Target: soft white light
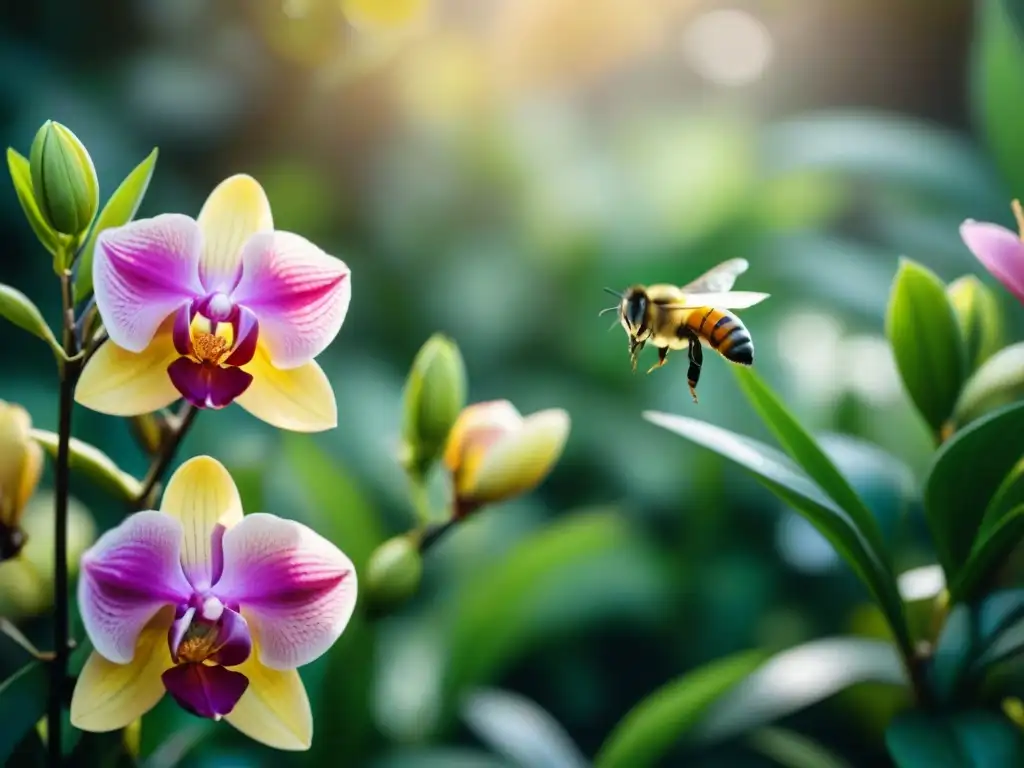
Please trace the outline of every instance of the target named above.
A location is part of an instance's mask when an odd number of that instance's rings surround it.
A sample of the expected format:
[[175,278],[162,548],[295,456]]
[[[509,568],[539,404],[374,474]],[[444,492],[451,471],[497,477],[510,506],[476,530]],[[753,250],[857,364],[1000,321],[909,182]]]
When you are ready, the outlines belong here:
[[693,20],[684,31],[682,42],[683,54],[696,72],[707,80],[723,86],[738,86],[751,83],[762,77],[774,55],[774,44],[768,30],[759,20],[744,11],[724,9],[706,13]]
[[881,336],[853,335],[842,340],[838,352],[843,380],[847,389],[871,404],[884,405],[898,400],[901,394],[900,378],[888,342]]
[[790,511],[785,511],[779,519],[776,530],[776,545],[782,557],[796,569],[805,573],[818,574],[834,570],[839,564],[839,557],[832,546],[817,529],[803,517]]
[[779,358],[791,375],[798,398],[813,403],[823,403],[832,401],[838,393],[837,371],[842,362],[838,351],[844,329],[838,319],[831,315],[815,311],[798,311],[787,315],[778,323],[775,340]]
[[898,587],[900,594],[905,601],[910,602],[934,598],[946,587],[943,569],[938,565],[931,565],[913,569],[900,574],[898,578]]

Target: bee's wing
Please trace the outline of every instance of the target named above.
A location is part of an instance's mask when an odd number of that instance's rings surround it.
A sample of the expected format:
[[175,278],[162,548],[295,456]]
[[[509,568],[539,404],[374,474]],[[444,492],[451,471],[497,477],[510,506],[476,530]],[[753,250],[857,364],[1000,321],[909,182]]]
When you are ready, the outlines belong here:
[[717,293],[730,291],[738,276],[745,272],[749,267],[748,260],[741,258],[734,258],[721,263],[686,285],[679,287],[685,293]]
[[724,309],[744,309],[755,305],[768,298],[770,294],[757,292],[743,291],[728,291],[724,292],[687,293],[683,301],[677,301],[660,305],[667,309],[683,309],[701,307],[714,307]]

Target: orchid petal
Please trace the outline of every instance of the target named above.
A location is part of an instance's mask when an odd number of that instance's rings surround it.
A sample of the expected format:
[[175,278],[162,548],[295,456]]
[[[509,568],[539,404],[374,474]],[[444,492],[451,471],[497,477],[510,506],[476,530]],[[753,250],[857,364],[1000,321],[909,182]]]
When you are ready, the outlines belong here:
[[230,177],[219,184],[208,197],[198,217],[198,225],[202,232],[204,247],[200,258],[199,273],[206,291],[229,293],[237,283],[241,266],[242,251],[245,244],[254,234],[273,230],[273,221],[269,202],[260,184],[249,175],[239,174]]
[[174,666],[163,673],[162,680],[167,690],[185,710],[200,717],[217,718],[231,712],[248,687],[248,679],[242,674],[218,665],[205,665],[201,663],[188,663]]
[[252,310],[259,322],[261,336],[273,365],[280,369],[295,368],[315,358],[335,339],[343,323],[351,300],[350,271],[344,262],[326,253],[303,237],[288,232],[268,232],[255,235],[246,243],[242,253],[242,277],[232,296],[233,301]]
[[221,367],[217,365],[199,363],[183,357],[174,361],[167,369],[167,373],[176,390],[194,407],[208,409],[221,409],[230,404],[249,387],[252,381],[252,375],[236,367]]
[[95,649],[108,660],[125,665],[132,660],[139,634],[160,608],[187,601],[193,591],[180,565],[182,526],[177,519],[152,509],[130,515],[116,527],[104,533],[81,558],[81,575],[78,586],[78,602],[83,623]]
[[337,427],[337,409],[335,397],[329,381],[320,366],[314,361],[290,370],[279,370],[272,365],[261,345],[250,363],[242,368],[253,376],[251,386],[234,401],[256,417],[277,428],[299,432],[317,432]]
[[140,220],[101,232],[95,244],[93,275],[96,304],[110,339],[119,346],[131,352],[140,352],[149,344],[160,325],[178,308],[202,292],[198,268],[202,244],[200,230],[195,220],[180,214],[164,214],[153,218]]
[[87,362],[76,385],[75,394],[76,402],[92,410],[115,416],[134,416],[153,412],[169,405],[182,397],[168,376],[167,368],[178,356],[171,340],[170,325],[166,333],[162,328],[148,347],[139,353],[130,352],[110,341],[103,343]]
[[71,724],[76,728],[92,732],[107,732],[123,728],[153,708],[164,696],[165,688],[160,675],[174,664],[166,647],[167,628],[173,614],[169,607],[158,613],[140,634],[132,661],[127,664],[114,664],[96,651],[92,652],[78,677],[74,690],[70,707]]
[[243,663],[252,653],[252,639],[246,620],[239,613],[229,608],[225,608],[219,623],[218,649],[211,659],[219,664],[228,667],[233,667]]
[[195,589],[203,591],[220,577],[221,561],[220,539],[224,531],[239,523],[243,518],[242,504],[237,487],[225,467],[210,456],[197,456],[183,463],[170,478],[161,503],[161,512],[180,521],[182,532],[181,563],[185,574]]
[[443,458],[445,464],[451,471],[456,471],[463,465],[466,451],[484,448],[492,443],[503,434],[519,429],[523,422],[523,417],[509,400],[496,400],[472,404],[463,409],[449,433]]
[[568,414],[563,409],[551,409],[532,414],[525,419],[520,429],[503,435],[484,453],[475,470],[465,478],[465,496],[477,503],[488,503],[520,494],[532,489],[547,475],[562,453],[569,432],[570,422]]
[[313,725],[311,708],[305,688],[297,670],[280,671],[268,668],[259,662],[254,652],[246,662],[235,669],[249,679],[249,687],[231,712],[224,719],[245,735],[275,749],[297,751],[309,750],[312,742]]
[[1018,235],[1007,229],[995,224],[967,220],[960,226],[960,234],[966,245],[992,275],[996,277],[1003,285],[1021,301],[1024,302],[1024,244]]
[[310,663],[328,650],[342,633],[354,610],[357,592],[356,574],[351,560],[334,545],[305,525],[264,513],[255,513],[246,516],[239,524],[225,533],[223,541],[224,572],[213,591],[225,604],[240,604],[242,613],[258,638],[259,659],[264,665],[276,669],[291,669]]

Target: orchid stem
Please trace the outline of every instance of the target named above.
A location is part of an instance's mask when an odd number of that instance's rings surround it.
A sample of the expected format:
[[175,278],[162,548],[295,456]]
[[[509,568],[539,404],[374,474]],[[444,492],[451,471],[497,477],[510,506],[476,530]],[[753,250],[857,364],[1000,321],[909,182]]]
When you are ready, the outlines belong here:
[[410,474],[409,478],[410,486],[410,495],[416,517],[419,523],[426,525],[430,524],[433,516],[432,513],[426,479],[419,475]]
[[176,452],[199,412],[192,404],[186,403],[178,416],[179,422],[177,428],[173,430],[152,463],[148,472],[142,483],[142,489],[136,500],[136,508],[142,508],[146,503],[174,458]]
[[51,667],[47,730],[49,765],[56,768],[62,764],[62,740],[61,735],[65,688],[70,650],[69,643],[69,594],[67,558],[67,518],[70,478],[70,446],[74,389],[81,369],[81,359],[73,359],[78,350],[75,323],[71,272],[65,269],[60,276],[62,300],[63,349],[68,359],[62,362],[60,369],[58,432],[58,447],[55,472],[54,559],[54,657]]

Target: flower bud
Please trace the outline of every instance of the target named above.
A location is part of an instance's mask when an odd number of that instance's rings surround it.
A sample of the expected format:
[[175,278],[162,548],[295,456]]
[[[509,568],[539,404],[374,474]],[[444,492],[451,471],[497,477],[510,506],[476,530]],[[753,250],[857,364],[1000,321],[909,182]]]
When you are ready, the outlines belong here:
[[947,295],[957,317],[964,341],[967,362],[970,370],[974,370],[1001,348],[1003,337],[1003,320],[998,300],[994,294],[974,275],[966,275],[950,283],[946,290]]
[[31,436],[31,419],[27,411],[19,406],[0,401],[0,561],[15,557],[24,545],[26,538],[21,528],[22,516],[27,503],[37,486],[42,468],[42,448]]
[[38,130],[30,151],[30,165],[34,198],[43,217],[54,230],[65,235],[79,236],[87,231],[97,211],[99,203],[99,190],[97,177],[91,158],[83,145],[71,131],[59,123],[48,121]]
[[392,607],[398,605],[412,597],[419,587],[422,574],[422,561],[417,540],[410,533],[392,538],[379,546],[372,555],[367,566],[366,587],[370,603],[377,608]]
[[969,377],[965,383],[955,406],[953,415],[948,426],[950,431],[961,428],[967,424],[988,413],[1018,400],[1024,396],[1024,342],[1008,345],[994,354]]
[[451,340],[436,333],[422,347],[415,358],[406,385],[404,398],[403,451],[403,465],[410,472],[422,475],[440,455],[449,432],[465,403],[466,395],[466,373],[462,357],[456,344]]
[[455,517],[462,517],[482,505],[496,502],[520,495],[534,488],[545,478],[562,454],[570,426],[568,413],[561,409],[547,409],[523,418],[508,400],[476,403],[463,410],[450,433],[444,457],[445,464],[451,473],[455,498]]

